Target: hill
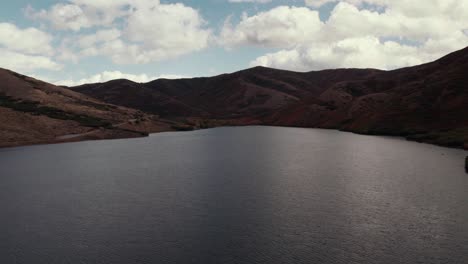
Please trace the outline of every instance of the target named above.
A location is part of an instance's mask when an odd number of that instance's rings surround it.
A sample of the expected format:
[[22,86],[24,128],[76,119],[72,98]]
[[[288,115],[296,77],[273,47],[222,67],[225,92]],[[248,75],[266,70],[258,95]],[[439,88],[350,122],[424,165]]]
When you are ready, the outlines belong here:
[[251,124],[329,128],[368,134],[405,136],[410,139],[448,146],[468,148],[468,70],[468,48],[448,55],[432,63],[390,71],[384,71],[372,69],[341,69],[307,72],[295,72],[259,67],[213,77],[172,80],[160,79],[147,83],[137,83],[127,80],[116,80],[105,83],[81,85],[70,89],[112,104],[126,106],[173,120],[185,120],[195,128],[225,125],[247,125]]
[[105,103],[82,94],[4,69],[0,69],[0,147],[34,144],[109,138],[137,137],[146,135],[150,132],[155,132],[170,129],[169,125],[154,115],[150,115],[137,110]]

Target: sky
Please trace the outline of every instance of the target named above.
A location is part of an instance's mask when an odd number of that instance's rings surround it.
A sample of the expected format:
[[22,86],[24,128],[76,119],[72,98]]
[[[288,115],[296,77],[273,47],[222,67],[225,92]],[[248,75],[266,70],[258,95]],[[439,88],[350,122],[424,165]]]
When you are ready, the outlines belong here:
[[308,71],[332,68],[375,68],[387,70],[425,63],[468,46],[468,1],[464,0],[294,0],[56,0],[16,0],[3,2],[0,11],[0,67],[9,69],[60,85],[74,85],[124,78],[139,82],[145,82],[159,78],[173,78],[211,76],[257,66],[263,66],[296,71]]

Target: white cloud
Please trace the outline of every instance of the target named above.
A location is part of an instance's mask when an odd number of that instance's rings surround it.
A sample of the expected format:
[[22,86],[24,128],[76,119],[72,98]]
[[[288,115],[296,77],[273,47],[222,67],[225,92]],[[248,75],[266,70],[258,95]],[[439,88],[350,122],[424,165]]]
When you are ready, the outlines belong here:
[[78,31],[82,29],[98,26],[109,26],[118,18],[126,15],[129,11],[128,7],[129,3],[134,1],[128,0],[102,1],[76,0],[69,0],[68,3],[58,3],[54,5],[49,9],[34,10],[30,5],[25,10],[28,17],[38,20],[47,21],[53,28],[61,30],[69,30]]
[[402,37],[417,41],[424,41],[429,38],[444,38],[451,34],[455,34],[463,29],[464,26],[468,26],[468,19],[461,21],[457,19],[452,15],[444,15],[436,13],[429,17],[423,10],[418,13],[407,14],[397,5],[388,7],[384,12],[380,12],[363,9],[359,9],[356,5],[344,2],[337,5],[332,12],[330,17],[326,24],[325,32],[335,38],[356,37],[358,36],[371,35],[379,37]]
[[25,72],[31,72],[38,69],[55,70],[59,70],[62,66],[57,63],[51,58],[49,56],[53,54],[53,49],[51,45],[52,37],[48,34],[35,28],[20,29],[16,25],[8,23],[0,23],[0,67],[6,68],[14,71]]
[[86,35],[76,35],[70,39],[65,39],[59,54],[60,59],[69,59],[76,62],[80,56],[107,56],[114,62],[120,64],[138,64],[164,60],[201,50],[208,46],[212,35],[211,30],[206,28],[206,23],[197,10],[179,3],[175,4],[162,4],[157,0],[100,0],[96,1],[86,0],[70,0],[67,4],[60,3],[53,6],[49,9],[36,11],[30,7],[27,11],[30,17],[47,21],[55,28],[66,30],[78,31],[84,28],[97,27],[97,32]]
[[121,33],[120,30],[116,29],[107,29],[103,30],[100,30],[94,33],[95,34],[85,35],[79,38],[78,42],[80,47],[83,48],[88,48],[100,43],[105,42],[111,41],[117,39],[121,37]]
[[186,76],[178,75],[165,74],[154,76],[150,76],[146,74],[133,74],[123,73],[119,71],[104,71],[104,72],[85,78],[76,81],[72,80],[68,80],[52,81],[54,84],[58,85],[71,86],[75,86],[90,83],[99,83],[106,82],[111,80],[120,79],[127,79],[132,81],[137,82],[143,83],[162,78],[167,79],[175,79],[186,78]]
[[310,47],[301,47],[297,49],[290,50],[286,50],[261,56],[251,63],[252,66],[265,66],[277,68],[286,68],[300,71],[305,70],[317,70],[329,68],[377,68],[390,69],[419,64],[431,59],[430,54],[420,53],[416,56],[414,55],[420,51],[417,47],[404,45],[391,41],[382,42],[377,38],[368,36],[360,38],[350,38],[336,42],[331,45],[322,44],[322,45]]
[[0,23],[0,47],[2,46],[7,49],[12,51],[23,52],[29,54],[51,54],[53,50],[51,45],[52,37],[48,34],[35,28],[20,29],[13,24],[7,23]]
[[63,67],[48,57],[36,55],[29,55],[20,53],[2,48],[0,48],[0,67],[9,69],[18,72],[24,72],[28,73],[38,69],[55,70],[59,70]]
[[320,20],[318,12],[304,7],[294,7],[280,6],[266,12],[262,12],[250,17],[244,14],[240,22],[236,26],[232,26],[229,19],[226,21],[221,33],[220,42],[229,47],[248,44],[277,47],[285,47],[293,46],[299,43],[310,41],[319,33],[323,24]]
[[145,63],[151,61],[156,61],[178,56],[203,49],[208,46],[208,42],[211,35],[211,31],[204,28],[205,22],[198,12],[199,11],[181,4],[155,4],[136,9],[128,18],[126,26],[124,30],[124,36],[133,43],[143,43],[140,45],[129,45],[130,54],[123,54],[113,59],[119,63],[123,63],[134,58],[134,62],[139,63]]
[[[167,4],[168,1],[150,0],[63,0],[49,8],[36,10],[30,7],[26,8],[26,15],[41,22],[41,30],[33,28],[22,29],[8,23],[0,23],[0,51],[3,55],[1,66],[24,71],[39,69],[57,70],[62,66],[53,60],[76,63],[86,57],[103,56],[118,64],[140,64],[171,59],[202,50],[210,46],[213,40],[228,49],[244,46],[266,47],[274,51],[257,58],[251,64],[298,70],[306,70],[341,67],[370,67],[389,69],[430,61],[450,52],[468,45],[468,0],[427,0],[420,4],[407,0],[303,0],[308,7],[280,6],[253,14],[242,14],[239,22],[233,23],[231,19],[227,19],[218,36],[214,37],[211,29],[198,10],[182,4]],[[335,3],[327,21],[320,21],[318,8],[328,3]],[[64,30],[56,36],[65,36],[53,47],[53,38],[45,29]],[[231,2],[267,3],[272,0],[227,0]],[[96,79],[104,78],[102,72]]]
[[83,9],[79,6],[71,4],[64,4],[60,3],[55,5],[49,10],[41,10],[37,12],[29,7],[26,10],[27,15],[32,18],[37,19],[45,20],[49,22],[54,27],[61,30],[70,29],[76,31],[80,30],[80,29],[92,26],[93,24],[90,20],[85,14]]
[[252,61],[250,65],[260,65],[286,69],[305,70],[344,67],[350,67],[390,69],[427,62],[435,59],[455,50],[463,48],[468,44],[467,30],[468,26],[468,1],[460,0],[429,0],[419,5],[407,0],[305,0],[307,5],[317,7],[330,2],[337,2],[327,21],[319,21],[317,11],[312,9],[282,6],[250,16],[244,15],[238,24],[232,25],[228,19],[220,36],[220,41],[226,48],[254,45],[280,48],[278,51],[266,54]]

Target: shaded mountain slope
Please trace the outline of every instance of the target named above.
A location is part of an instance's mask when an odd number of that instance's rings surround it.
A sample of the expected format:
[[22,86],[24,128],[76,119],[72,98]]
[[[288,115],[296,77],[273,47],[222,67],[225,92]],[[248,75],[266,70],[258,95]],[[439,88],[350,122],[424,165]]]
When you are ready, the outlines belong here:
[[371,70],[343,70],[303,73],[284,71],[261,67],[257,67],[231,74],[225,74],[215,77],[173,80],[161,79],[144,84],[136,83],[126,80],[116,80],[105,83],[89,84],[70,88],[73,90],[99,99],[107,102],[134,108],[160,115],[167,118],[192,117],[223,119],[229,119],[246,118],[259,121],[273,112],[285,106],[300,102],[305,98],[312,98],[317,97],[325,90],[335,83],[344,80],[362,80],[379,71]]
[[371,69],[337,69],[302,73],[258,67],[230,74],[224,74],[216,77],[173,80],[161,79],[141,84],[125,80],[119,80],[98,84],[88,84],[70,89],[110,103],[130,107],[172,119],[205,120],[218,120],[211,124],[255,124],[331,128],[369,134],[400,135],[416,140],[456,147],[468,145],[468,47],[446,56],[432,63],[390,71],[383,71]]
[[360,81],[349,81],[336,84],[321,94],[319,98],[330,103],[333,107],[329,109],[317,109],[317,105],[311,104],[302,104],[283,109],[270,120],[273,124],[288,125],[311,126],[337,128],[361,133],[372,134],[401,135],[413,139],[450,146],[460,147],[468,142],[468,75],[468,49],[464,49],[443,58],[432,63],[393,71],[378,73],[366,80]]
[[89,139],[132,137],[141,136],[151,132],[167,129],[168,125],[158,120],[156,116],[146,114],[141,111],[113,105],[99,101],[82,94],[60,87],[55,86],[5,69],[0,69],[0,147],[42,143],[48,143]]

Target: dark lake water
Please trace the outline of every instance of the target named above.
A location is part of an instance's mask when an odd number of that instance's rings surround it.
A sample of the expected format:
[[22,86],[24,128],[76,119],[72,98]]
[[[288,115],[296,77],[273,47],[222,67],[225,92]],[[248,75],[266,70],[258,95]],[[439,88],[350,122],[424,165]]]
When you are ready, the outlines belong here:
[[209,264],[276,263],[425,263],[468,263],[468,175],[464,170],[464,159],[467,152],[411,142],[393,138],[365,136],[326,130],[266,127],[243,127],[239,128],[221,128],[191,132],[156,134],[146,138],[0,149],[0,263],[52,264],[57,263],[83,264],[184,263]]

